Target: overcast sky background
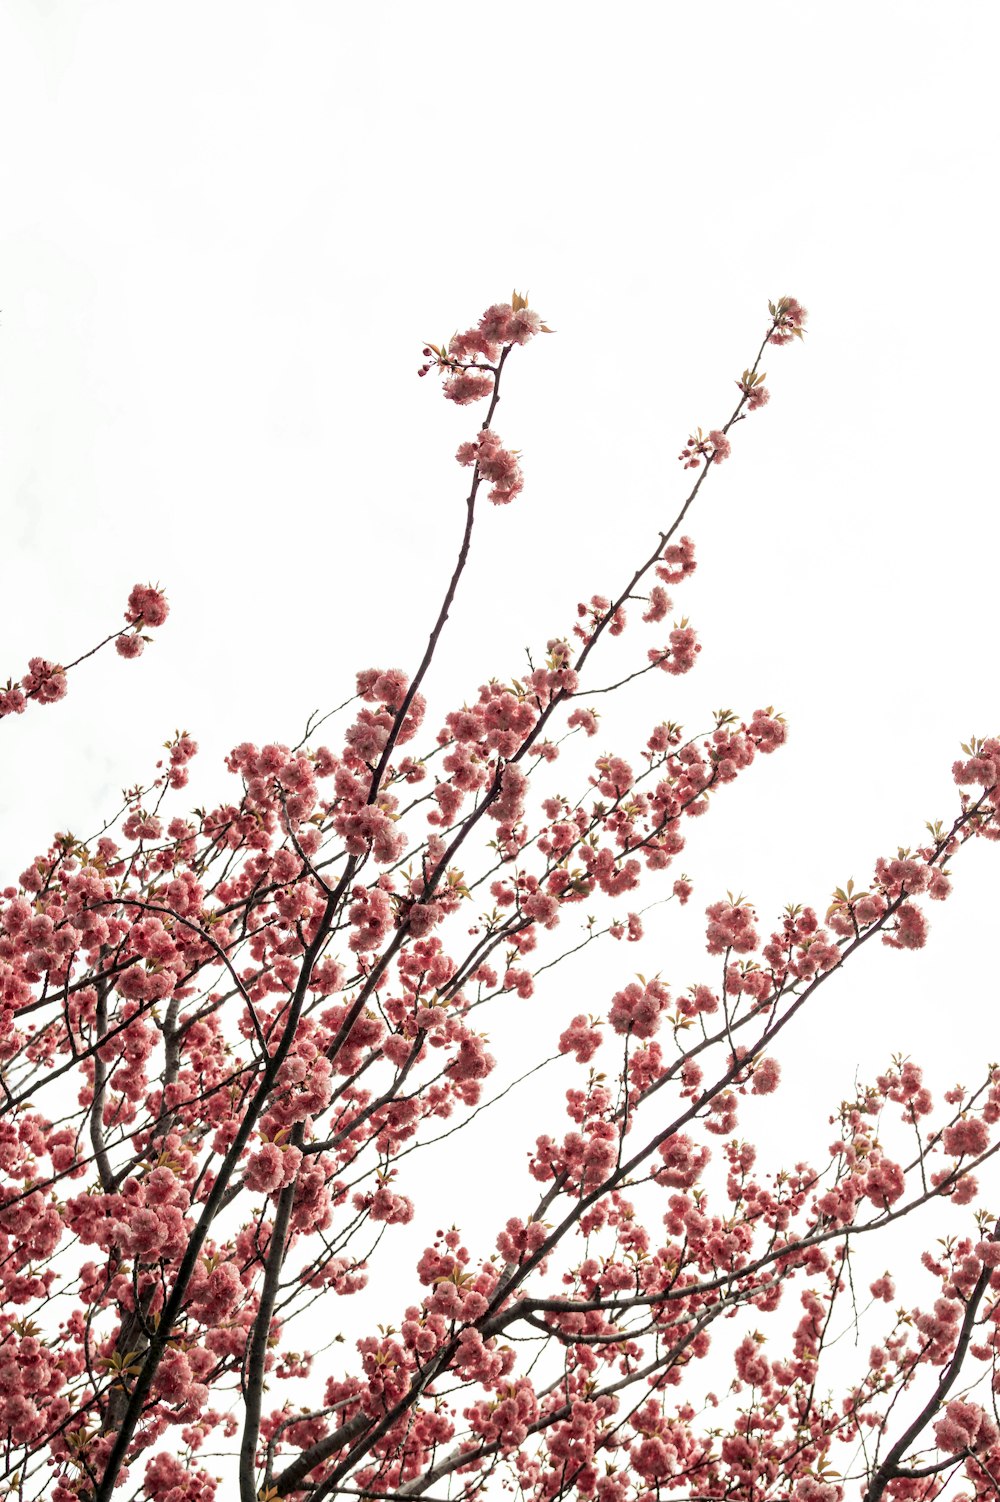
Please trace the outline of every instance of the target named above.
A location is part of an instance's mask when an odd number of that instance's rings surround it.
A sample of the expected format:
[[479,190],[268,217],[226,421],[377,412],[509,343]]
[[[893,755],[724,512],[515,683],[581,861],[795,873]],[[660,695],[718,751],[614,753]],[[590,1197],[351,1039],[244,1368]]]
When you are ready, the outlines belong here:
[[[774,705],[789,717],[790,743],[723,794],[678,864],[697,881],[691,905],[660,910],[644,945],[577,972],[567,1005],[596,1012],[637,967],[678,985],[713,977],[703,953],[703,907],[728,889],[750,894],[765,921],[791,899],[815,902],[957,808],[949,770],[961,740],[997,732],[996,265],[995,9],[979,3],[702,4],[509,4],[6,3],[0,16],[0,491],[3,507],[0,676],[23,674],[29,654],[69,660],[116,626],[135,580],[163,583],[172,616],[138,663],[107,653],[72,674],[67,700],[0,726],[0,855],[12,881],[57,828],[88,835],[180,727],[202,744],[186,806],[226,795],[222,755],[241,739],[298,741],[308,713],[346,698],[358,667],[416,664],[460,536],[466,479],[452,455],[482,420],[415,376],[424,339],[443,340],[518,287],[556,330],[511,358],[494,427],[522,455],[526,489],[511,508],[483,510],[471,564],[429,690],[432,723],[489,677],[520,673],[524,648],[571,629],[576,600],[620,587],[689,487],[676,457],[690,429],[724,422],[765,327],[768,298],[792,293],[811,310],[806,341],[767,353],[770,405],[734,430],[732,459],[713,473],[685,527],[698,542],[699,573],[674,596],[705,644],[695,673],[639,681],[601,747],[635,756],[651,725],[666,716],[700,729],[714,708]],[[825,1110],[897,1048],[968,1084],[999,1050],[995,961],[997,849],[964,850],[924,953],[870,952],[831,986],[786,1066],[783,1118],[826,1140]],[[638,626],[602,655],[594,682],[643,657],[656,629]],[[567,1076],[548,1108],[525,1112],[533,1130],[555,1130]],[[489,1242],[497,1203],[467,1209]],[[557,1035],[535,1011],[541,1050]]]

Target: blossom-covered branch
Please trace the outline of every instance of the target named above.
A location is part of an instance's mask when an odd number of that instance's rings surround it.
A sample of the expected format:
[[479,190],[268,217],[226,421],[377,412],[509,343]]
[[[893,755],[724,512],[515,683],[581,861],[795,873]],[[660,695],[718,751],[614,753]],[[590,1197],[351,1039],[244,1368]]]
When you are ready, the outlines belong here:
[[8,679],[6,685],[0,688],[0,718],[23,713],[29,702],[44,704],[53,703],[65,697],[67,690],[66,674],[113,641],[120,656],[130,659],[140,656],[150,638],[145,630],[162,625],[170,610],[164,595],[158,587],[136,584],[130,594],[125,614],[126,626],[111,633],[95,646],[65,665],[37,656],[30,658],[27,673],[18,681]]

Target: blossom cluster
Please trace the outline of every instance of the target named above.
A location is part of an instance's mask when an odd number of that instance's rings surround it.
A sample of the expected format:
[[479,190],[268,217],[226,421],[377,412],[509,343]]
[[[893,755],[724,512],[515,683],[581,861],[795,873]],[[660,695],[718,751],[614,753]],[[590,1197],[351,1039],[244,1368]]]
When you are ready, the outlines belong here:
[[723,429],[711,429],[706,436],[699,427],[695,435],[689,435],[686,445],[678,456],[685,469],[699,467],[704,459],[704,464],[720,463],[731,455],[731,444]]
[[[446,346],[428,345],[422,350],[428,361],[417,371],[420,376],[426,375],[433,366],[446,375],[442,390],[446,398],[461,406],[492,396],[491,416],[498,392],[499,378],[503,363],[513,348],[525,345],[537,332],[551,332],[521,294],[514,291],[510,303],[494,303],[484,312],[477,326],[455,334]],[[492,483],[489,498],[494,504],[508,504],[524,487],[517,453],[504,449],[499,438],[490,430],[488,417],[477,438],[461,445],[456,456],[460,465],[475,466],[477,479],[480,475]]]
[[517,462],[517,454],[504,449],[498,436],[488,428],[481,430],[477,439],[460,445],[456,455],[458,462],[464,466],[475,465],[481,475],[493,484],[488,498],[495,504],[508,504],[523,488],[523,478]]
[[802,338],[808,314],[796,298],[782,297],[775,303],[769,302],[768,306],[773,322],[772,330],[768,336],[768,342],[777,345],[788,344],[793,337]]

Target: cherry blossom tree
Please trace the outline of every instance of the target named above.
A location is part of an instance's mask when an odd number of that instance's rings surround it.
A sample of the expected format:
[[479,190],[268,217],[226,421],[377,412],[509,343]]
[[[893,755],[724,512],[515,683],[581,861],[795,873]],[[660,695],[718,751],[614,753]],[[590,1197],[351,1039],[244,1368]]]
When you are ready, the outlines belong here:
[[[414,1214],[405,1159],[441,1132],[463,1130],[490,1101],[489,1014],[559,988],[558,963],[582,947],[641,939],[640,886],[685,905],[692,884],[668,870],[727,787],[786,742],[786,723],[772,708],[718,712],[698,736],[658,719],[642,745],[607,751],[601,717],[617,688],[643,675],[660,689],[695,666],[700,644],[670,598],[697,567],[686,521],[716,465],[730,458],[740,424],[767,403],[763,354],[803,336],[806,312],[793,297],[776,300],[728,421],[689,436],[679,458],[693,485],[613,596],[590,595],[519,677],[488,682],[430,727],[423,688],[467,570],[477,509],[514,502],[525,488],[519,455],[493,427],[508,367],[546,326],[517,293],[423,358],[453,404],[485,404],[484,420],[455,456],[470,475],[455,565],[416,669],[363,668],[350,698],[293,744],[237,744],[227,759],[231,790],[211,809],[182,806],[195,740],[176,731],[153,775],[90,840],[58,834],[0,901],[0,1277],[0,1428],[5,1496],[56,1502],[376,1499],[499,1496],[807,1502],[1000,1496],[1000,1238],[985,1179],[1000,1140],[1000,1067],[935,1100],[912,1060],[877,1061],[850,1100],[826,1102],[831,1136],[824,1160],[764,1163],[739,1132],[740,1109],[781,1089],[776,1046],[870,943],[919,950],[967,841],[1000,836],[1000,739],[970,741],[954,765],[955,806],[914,845],[879,858],[867,884],[761,921],[746,898],[708,893],[706,946],[714,978],[624,978],[612,995],[589,995],[557,1036],[533,1013],[529,1066],[573,1070],[573,1084],[540,1121],[519,1202],[503,1207],[488,1245],[468,1245],[459,1224],[441,1232],[399,1276],[394,1307],[365,1307],[367,1270]],[[929,1301],[898,1305],[893,1275],[857,1283],[855,1261],[917,1211],[959,1215],[962,1231],[912,1255],[934,1284]],[[70,668],[40,657],[0,694],[0,716],[61,699]],[[111,643],[130,660],[168,616],[161,588],[137,585]],[[837,1332],[867,1333],[834,1396],[823,1374]],[[365,1332],[352,1346],[325,1340],[349,1300]],[[442,1224],[460,1214],[461,1192],[441,1189]],[[620,666],[598,675],[599,647]]]

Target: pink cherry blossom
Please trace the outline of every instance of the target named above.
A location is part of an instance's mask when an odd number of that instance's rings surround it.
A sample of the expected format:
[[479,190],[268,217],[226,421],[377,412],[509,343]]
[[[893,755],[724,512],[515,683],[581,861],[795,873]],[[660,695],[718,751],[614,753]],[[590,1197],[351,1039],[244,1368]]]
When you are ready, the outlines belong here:
[[[976,738],[962,746],[950,815],[876,858],[870,872],[768,915],[732,890],[706,907],[703,957],[683,974],[693,881],[674,862],[789,731],[777,709],[718,710],[685,731],[671,680],[694,666],[701,642],[667,595],[695,572],[694,542],[677,534],[730,450],[731,427],[769,399],[756,364],[742,373],[737,409],[681,453],[697,476],[618,576],[581,581],[559,602],[558,557],[546,557],[542,591],[557,615],[520,662],[491,661],[460,691],[429,672],[464,603],[483,498],[502,506],[522,490],[520,457],[492,428],[496,401],[545,324],[517,292],[423,356],[454,404],[489,401],[481,427],[458,434],[464,535],[438,599],[424,578],[394,666],[363,667],[322,722],[324,739],[233,740],[220,787],[192,809],[184,792],[198,742],[174,723],[110,821],[91,836],[56,832],[0,891],[0,1420],[8,1485],[61,1502],[107,1502],[124,1491],[158,1502],[213,1502],[217,1497],[470,1496],[503,1477],[530,1502],[643,1502],[654,1493],[783,1502],[928,1499],[953,1483],[979,1502],[995,1495],[1000,1436],[992,1409],[1000,1246],[991,1210],[1000,1067],[987,1063],[943,1090],[905,1050],[838,1080],[828,1054],[837,1029],[867,1039],[844,982],[875,946],[915,950],[932,941],[923,907],[950,898],[968,841],[1000,835],[1000,739]],[[0,692],[2,716],[59,699],[87,653],[63,664],[39,655]],[[136,658],[169,612],[161,589],[134,587],[125,620],[99,644]],[[806,312],[790,297],[770,306],[759,349],[802,335]],[[624,685],[650,705],[638,734],[615,718]],[[628,961],[602,994],[594,990],[598,955]],[[515,596],[532,572],[528,532],[514,573]],[[455,1224],[475,1201],[493,1229]],[[777,826],[759,811],[754,839],[773,842]],[[662,646],[636,641],[640,615]],[[816,1161],[802,1146],[813,1111]]]

